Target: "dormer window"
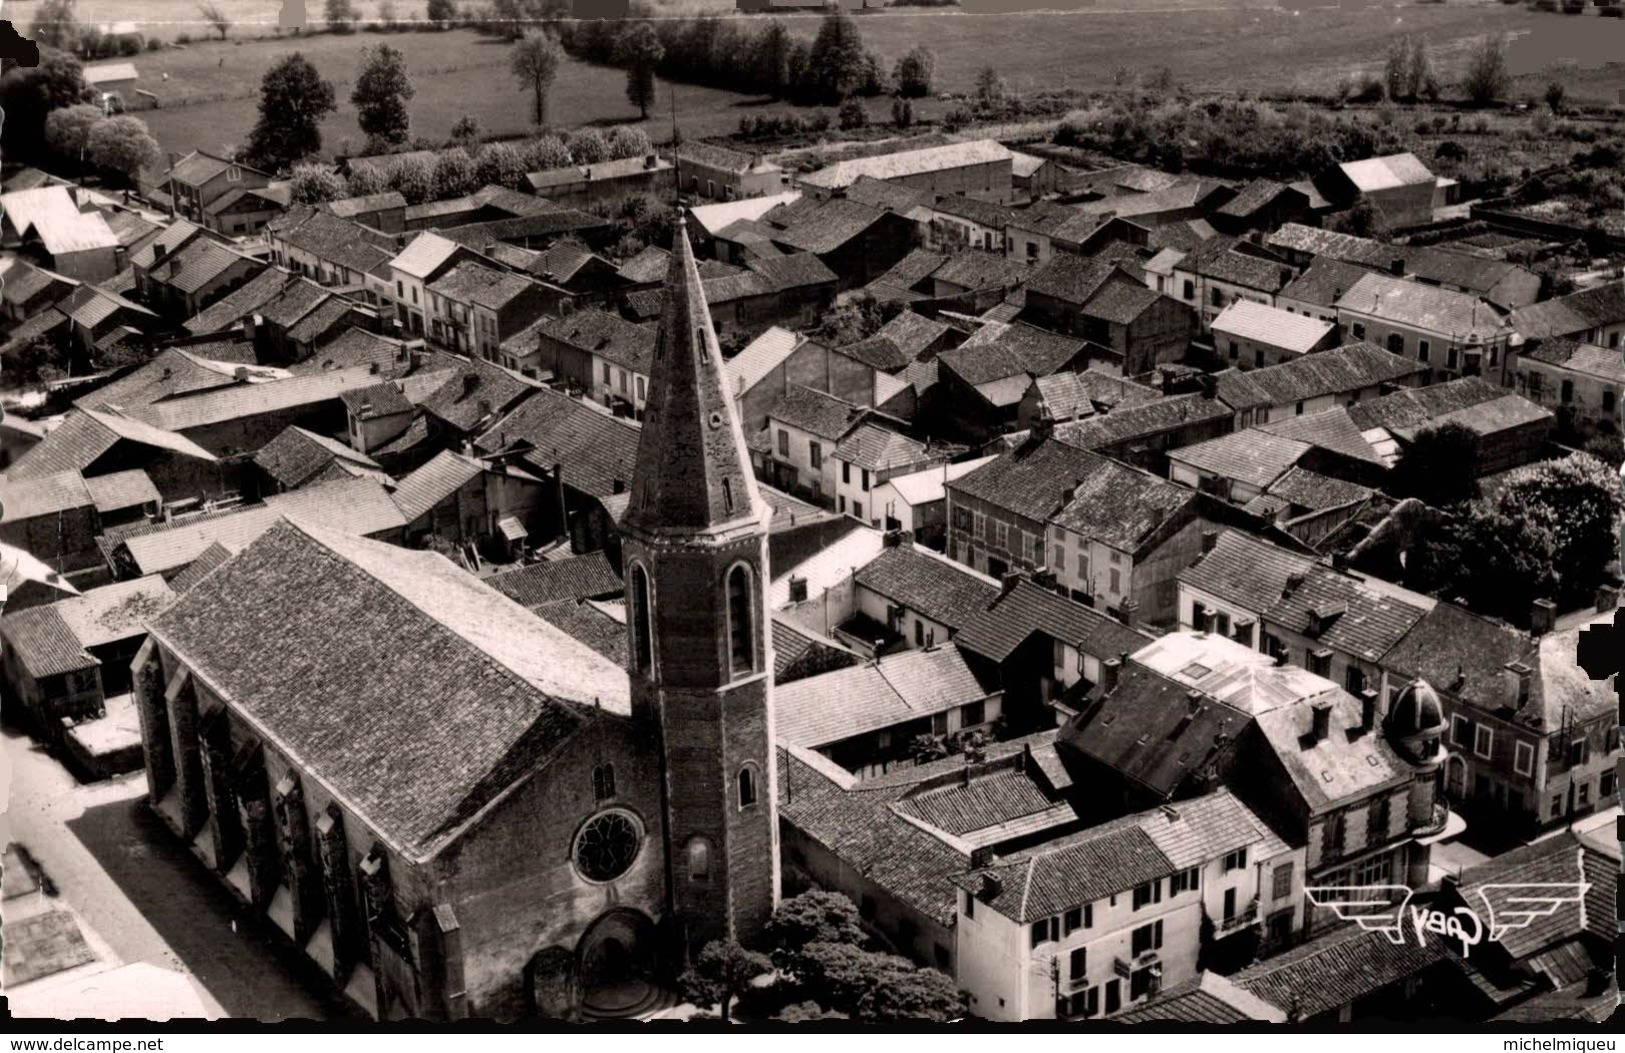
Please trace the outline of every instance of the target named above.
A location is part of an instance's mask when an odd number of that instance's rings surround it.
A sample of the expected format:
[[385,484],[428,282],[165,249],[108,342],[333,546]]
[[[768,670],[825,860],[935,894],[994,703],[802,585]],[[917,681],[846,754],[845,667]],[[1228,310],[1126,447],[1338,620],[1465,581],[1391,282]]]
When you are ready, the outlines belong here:
[[235,182],[240,181],[241,175],[240,169],[236,166],[230,166],[227,170],[226,174],[228,182]]

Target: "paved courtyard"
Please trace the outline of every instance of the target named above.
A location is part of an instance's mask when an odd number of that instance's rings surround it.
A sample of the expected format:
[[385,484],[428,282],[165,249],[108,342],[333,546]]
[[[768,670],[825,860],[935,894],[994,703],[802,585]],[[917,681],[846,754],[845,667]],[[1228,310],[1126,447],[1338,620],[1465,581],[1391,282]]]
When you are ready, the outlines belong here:
[[153,966],[189,977],[228,1015],[265,1019],[330,1019],[347,1015],[342,1008],[329,1002],[298,960],[261,938],[253,921],[239,917],[239,906],[147,810],[144,803],[145,785],[142,774],[81,786],[58,762],[13,729],[6,728],[0,753],[0,842],[18,842],[27,848],[58,890],[57,902],[73,910],[116,964]]

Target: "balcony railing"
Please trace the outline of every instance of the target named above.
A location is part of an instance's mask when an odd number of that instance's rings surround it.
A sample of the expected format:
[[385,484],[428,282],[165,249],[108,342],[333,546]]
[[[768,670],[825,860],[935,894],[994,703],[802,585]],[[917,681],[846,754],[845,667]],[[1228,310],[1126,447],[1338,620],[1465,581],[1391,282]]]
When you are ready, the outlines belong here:
[[1214,936],[1219,937],[1228,935],[1254,924],[1258,918],[1258,906],[1256,900],[1235,914],[1227,918],[1217,918],[1213,920]]
[[1444,829],[1448,822],[1450,814],[1450,809],[1447,801],[1440,799],[1435,801],[1431,815],[1420,825],[1411,831],[1413,836],[1424,837],[1438,832]]

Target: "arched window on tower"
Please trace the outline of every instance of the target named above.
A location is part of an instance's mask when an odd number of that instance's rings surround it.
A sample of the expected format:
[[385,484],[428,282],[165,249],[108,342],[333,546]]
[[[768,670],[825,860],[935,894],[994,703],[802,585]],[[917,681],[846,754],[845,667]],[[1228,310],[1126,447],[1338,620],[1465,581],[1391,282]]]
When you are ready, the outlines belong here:
[[754,764],[748,763],[738,772],[738,783],[739,807],[744,808],[754,805],[757,801],[758,792],[757,777],[757,770]]
[[694,882],[707,882],[710,878],[710,869],[709,865],[710,849],[709,843],[703,838],[697,837],[690,841],[687,847],[687,858],[689,879]]
[[606,763],[595,767],[593,771],[593,786],[595,800],[601,801],[614,797],[616,792],[615,781],[615,774],[613,764]]
[[729,623],[730,671],[733,676],[755,673],[756,659],[753,591],[752,574],[745,565],[735,565],[727,576],[727,606]]
[[634,639],[634,659],[636,670],[640,672],[648,672],[652,663],[651,609],[648,576],[643,566],[635,565],[633,569],[632,612]]

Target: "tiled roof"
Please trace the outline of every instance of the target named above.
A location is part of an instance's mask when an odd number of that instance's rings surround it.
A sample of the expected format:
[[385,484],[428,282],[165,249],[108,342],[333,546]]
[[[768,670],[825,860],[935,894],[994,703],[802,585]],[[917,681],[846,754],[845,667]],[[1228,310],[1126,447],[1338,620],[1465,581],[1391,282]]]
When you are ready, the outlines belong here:
[[1264,343],[1303,354],[1316,348],[1334,328],[1334,324],[1247,300],[1236,300],[1226,307],[1211,324],[1216,333]]
[[198,355],[187,349],[172,347],[159,352],[154,358],[116,380],[98,387],[75,400],[75,405],[88,408],[113,406],[129,409],[164,399],[236,384],[235,363],[221,363]]
[[841,438],[832,455],[836,459],[877,472],[919,465],[930,457],[925,445],[909,437],[869,421],[864,421]]
[[842,188],[850,185],[862,176],[889,179],[975,165],[1009,161],[1013,156],[1009,150],[993,140],[983,139],[838,162],[801,178],[802,183],[823,188]]
[[1061,443],[1083,449],[1101,449],[1129,441],[1146,438],[1192,423],[1211,421],[1230,415],[1231,411],[1221,402],[1194,393],[1163,398],[1131,406],[1126,406],[1074,423],[1057,425],[1054,435]]
[[1042,415],[1051,420],[1062,421],[1078,419],[1092,415],[1095,411],[1094,403],[1084,382],[1077,372],[1064,371],[1047,376],[1035,378],[1029,393],[1036,396]]
[[58,287],[57,297],[66,295],[68,291],[79,283],[73,280],[17,259],[11,268],[5,272],[3,285],[0,290],[5,302],[15,304],[24,304],[32,297],[54,285]]
[[[1362,731],[1363,703],[1339,688],[1310,701],[1305,700],[1258,713],[1252,718],[1311,814],[1381,790],[1406,785],[1412,777],[1412,767],[1398,756],[1378,729]],[[1330,705],[1328,735],[1318,741],[1311,738],[1315,705]]]
[[837,441],[844,437],[857,419],[864,413],[863,409],[836,397],[798,384],[788,384],[785,391],[773,404],[768,413],[770,418],[829,441]]
[[375,461],[341,442],[291,425],[258,450],[253,459],[255,464],[285,488],[298,488],[337,459],[364,469],[381,470]]
[[1329,308],[1336,306],[1342,298],[1369,270],[1362,266],[1329,257],[1316,257],[1308,268],[1279,293],[1282,298],[1301,301]]
[[560,601],[530,606],[531,612],[553,625],[620,668],[624,668],[628,661],[628,641],[623,616],[620,620],[605,611],[605,604],[565,599]]
[[[1592,344],[1580,344],[1570,341],[1547,339],[1537,345],[1537,351],[1548,353],[1540,359],[1610,384],[1625,384],[1625,354],[1618,348],[1607,348]],[[1525,351],[1524,358],[1538,357]]]
[[1027,277],[1028,268],[1025,262],[987,251],[971,249],[953,255],[930,275],[933,282],[942,282],[969,290],[979,290],[993,288],[1008,288],[1022,281]]
[[447,450],[441,452],[401,480],[393,495],[393,499],[403,518],[409,524],[414,522],[451,496],[471,480],[480,477],[483,471],[479,462],[468,456]]
[[624,280],[636,284],[655,283],[664,280],[670,261],[670,252],[657,246],[650,245],[622,264],[616,272]]
[[1056,253],[1047,264],[1033,272],[1027,284],[1027,291],[1041,293],[1068,303],[1080,305],[1086,304],[1114,274],[1119,273],[1114,265],[1108,262],[1080,257],[1069,253]]
[[1113,1023],[1129,1025],[1149,1023],[1170,1023],[1218,1026],[1263,1020],[1273,1023],[1285,1023],[1285,1012],[1235,985],[1231,980],[1211,971],[1203,971],[1198,977],[1166,989],[1148,1001],[1133,1007],[1113,1017]]
[[340,199],[326,203],[325,207],[334,214],[342,218],[350,219],[359,215],[397,208],[405,209],[406,203],[405,198],[397,191],[392,190],[370,195]]
[[913,290],[947,262],[948,256],[923,249],[914,249],[871,283],[872,286],[885,286],[903,290]]
[[786,683],[859,664],[864,661],[863,657],[826,638],[816,637],[800,626],[780,617],[774,617],[771,626],[775,667],[774,674],[775,683]]
[[194,151],[178,161],[167,173],[172,180],[195,188],[201,186],[235,166],[231,160],[218,157],[198,151]]
[[280,295],[286,285],[295,278],[292,274],[279,268],[269,267],[261,271],[241,286],[204,309],[183,324],[190,333],[200,334],[216,332],[230,328]]
[[1363,435],[1364,430],[1352,420],[1348,407],[1335,407],[1299,417],[1290,417],[1255,426],[1254,431],[1305,442],[1315,447],[1335,452],[1348,458],[1378,465],[1386,463],[1379,453]]
[[[602,698],[610,711],[627,711],[625,676],[612,663],[484,585],[438,554],[411,551],[290,522],[280,525],[192,589],[153,626],[156,633],[271,741],[294,757],[397,849],[418,860],[432,856],[484,807],[524,775],[553,758],[587,722],[587,707]],[[275,636],[282,659],[267,662],[258,641]]]
[[[1317,565],[1309,571],[1303,583],[1279,599],[1264,612],[1267,620],[1312,637],[1317,643],[1372,662],[1381,659],[1433,606],[1435,601],[1419,594],[1407,593],[1393,586],[1373,584],[1354,575]],[[1323,626],[1318,633],[1308,632],[1314,617],[1318,615]]]
[[1011,324],[992,322],[985,324],[959,347],[938,356],[940,360],[948,362],[970,384],[982,384],[991,380],[1024,373],[1032,377],[1049,375],[1070,365],[1085,348],[1084,341],[1018,322]]
[[795,249],[816,253],[832,252],[860,235],[885,215],[881,210],[852,200],[837,198],[824,201],[806,199],[776,208],[762,217],[763,221],[781,228],[774,240]]
[[357,368],[256,383],[230,386],[136,407],[128,415],[152,426],[171,432],[179,432],[212,424],[314,405],[326,401],[339,399],[342,393],[375,384],[377,378],[367,370]]
[[154,505],[161,500],[158,490],[145,471],[134,469],[85,478],[84,484],[98,513],[106,514],[139,506]]
[[1413,978],[1446,958],[1440,942],[1428,941],[1421,945],[1409,940],[1395,944],[1383,933],[1350,925],[1331,930],[1287,952],[1263,960],[1230,977],[1237,986],[1288,1012],[1295,1010],[1304,1018],[1331,1012],[1406,979]]
[[911,357],[888,337],[878,333],[866,339],[834,349],[836,353],[861,363],[879,372],[891,373],[902,369],[910,363]]
[[[541,319],[532,328],[538,333],[571,347],[596,355],[632,372],[646,375],[650,372],[656,339],[658,332],[656,326],[631,323],[609,312],[596,308],[587,308],[559,318],[549,317]],[[511,341],[525,347],[525,334],[520,334]]]
[[135,314],[135,324],[155,323],[157,318],[154,313],[118,294],[91,286],[80,285],[56,306],[72,320],[89,329],[93,329],[122,310]]
[[688,140],[679,145],[675,152],[678,160],[689,160],[717,169],[739,173],[763,170],[774,170],[779,167],[771,162],[763,160],[759,154],[748,153],[699,140]]
[[122,439],[207,461],[215,461],[215,456],[184,437],[117,414],[77,408],[70,412],[61,425],[51,430],[40,443],[27,451],[11,466],[9,476],[12,481],[73,469],[85,470]]
[[1369,343],[1356,343],[1312,354],[1273,366],[1248,371],[1226,370],[1216,376],[1217,396],[1236,410],[1264,406],[1285,405],[1326,395],[1350,393],[1425,373],[1426,367]]
[[407,520],[392,500],[389,489],[375,477],[348,477],[264,497],[264,505],[274,513],[342,531],[349,535],[363,536],[390,531],[406,525]]
[[14,654],[28,674],[36,680],[96,666],[99,662],[82,648],[57,611],[56,604],[47,604],[19,611],[0,619],[0,633],[3,637],[8,651]]
[[1315,511],[1346,506],[1373,497],[1375,491],[1343,480],[1323,475],[1298,467],[1292,467],[1268,488],[1269,494],[1290,502],[1291,506]]
[[949,195],[939,199],[931,207],[937,213],[965,219],[984,227],[1001,231],[1018,215],[1016,210],[1007,205],[959,195]]
[[208,238],[198,238],[154,268],[152,277],[186,293],[193,293],[248,258]]
[[857,571],[854,577],[855,583],[954,631],[981,614],[999,597],[999,587],[984,577],[963,566],[918,545],[889,547],[875,559]]
[[1229,790],[1222,788],[1208,794],[1137,814],[1136,824],[1147,833],[1175,867],[1191,867],[1222,859],[1231,851],[1260,845],[1260,858],[1265,859],[1289,851],[1289,846]]
[[1199,561],[1178,574],[1178,581],[1232,602],[1260,615],[1278,602],[1292,575],[1306,575],[1317,565],[1313,558],[1294,553],[1237,530],[1227,530],[1219,535],[1214,549],[1202,556]]
[[1187,778],[1202,772],[1222,754],[1247,721],[1245,712],[1205,694],[1192,702],[1192,689],[1130,660],[1119,673],[1117,685],[1095,705],[1067,724],[1061,731],[1060,741],[1164,798],[1175,792]]
[[48,515],[53,516],[69,510],[92,506],[93,500],[78,469],[67,469],[49,474],[9,479],[0,474],[0,521],[15,522]]
[[869,663],[817,675],[778,686],[775,699],[777,737],[784,744],[814,747],[831,745],[861,734],[890,728],[983,699],[990,694],[969,669],[959,651],[952,647],[900,651]]
[[601,551],[565,559],[544,561],[497,574],[485,579],[487,584],[522,605],[529,607],[566,601],[575,602],[616,597],[623,593],[623,583],[610,564],[606,555]]
[[528,173],[525,178],[531,189],[539,194],[545,189],[577,183],[601,183],[648,173],[672,170],[672,162],[653,154],[598,162],[590,165],[576,165]]
[[410,276],[421,280],[426,278],[455,255],[462,246],[434,232],[426,232],[417,235],[402,251],[391,259],[391,266]]
[[905,502],[914,507],[933,502],[945,500],[947,484],[995,460],[995,454],[944,465],[934,465],[929,468],[899,476],[894,476],[887,482]]
[[1506,329],[1506,316],[1477,296],[1377,273],[1370,273],[1361,278],[1339,301],[1339,310],[1353,312],[1446,336],[1453,340],[1468,341],[1473,337],[1483,340],[1494,339]]
[[997,662],[1004,662],[1032,633],[1039,633],[1098,658],[1111,658],[1123,651],[1135,651],[1152,639],[1095,610],[1027,580],[1022,580],[990,606],[968,618],[955,639],[957,646]]
[[1511,314],[1510,323],[1524,338],[1532,340],[1548,337],[1581,335],[1592,329],[1625,322],[1625,283],[1613,280],[1558,298],[1517,308]]
[[[801,196],[800,191],[788,191],[775,195],[693,206],[688,212],[707,234],[713,235],[739,220],[758,220],[765,214],[781,205],[799,200]],[[659,280],[664,277],[664,268],[658,274],[647,280]]]
[[582,493],[603,497],[631,486],[640,431],[636,425],[597,411],[580,400],[541,388],[474,440],[477,448],[490,453],[518,442],[528,442],[534,448],[525,452],[522,459],[537,471],[551,472],[555,464],[561,465],[564,484]]
[[876,335],[888,340],[912,361],[942,337],[951,327],[940,321],[926,318],[912,311],[905,310],[877,331]]
[[358,309],[359,305],[342,297],[334,296],[321,301],[315,309],[307,313],[287,330],[287,338],[300,344],[312,344],[330,332],[337,326],[343,324],[348,328],[353,325],[352,312]]
[[325,209],[303,207],[291,210],[271,222],[267,230],[271,236],[327,262],[364,274],[395,255],[393,238],[352,220],[342,218]]
[[254,313],[267,322],[287,329],[293,326],[321,303],[333,296],[327,289],[305,278],[299,278],[284,287],[279,293],[259,306]]
[[1045,522],[1067,501],[1066,491],[1095,469],[1096,461],[1092,454],[1066,444],[1053,441],[1026,445],[948,484],[948,491],[981,500],[1038,522]]
[[3,618],[0,625],[10,648],[34,679],[97,666],[101,663],[87,650],[145,634],[147,621],[162,612],[174,599],[174,594],[161,577],[150,576],[104,586],[51,604],[30,608]]
[[1082,310],[1086,316],[1126,325],[1133,322],[1154,305],[1166,297],[1142,285],[1121,283],[1106,285]]
[[1441,383],[1418,388],[1406,388],[1375,400],[1363,401],[1347,408],[1349,417],[1361,429],[1380,427],[1390,429],[1423,426],[1438,417],[1505,397],[1508,392],[1482,377],[1463,377]]
[[[1015,921],[1023,923],[1060,914],[1069,909],[1130,890],[1144,883],[1172,875],[1177,869],[1139,826],[1113,826],[1103,831],[1088,830],[983,869],[960,876],[957,883],[988,906]],[[986,877],[998,879],[989,895]]]
[[896,810],[955,837],[962,837],[1015,821],[1041,816],[1057,808],[1057,803],[1025,767],[1006,764],[989,771],[972,771],[968,779],[926,781],[896,804]]
[[1170,461],[1194,467],[1201,472],[1263,488],[1267,487],[1298,462],[1311,448],[1308,444],[1251,430],[1247,430],[1171,450],[1168,454]]
[[1073,497],[1055,513],[1051,522],[1080,536],[1134,556],[1147,544],[1160,541],[1168,527],[1184,522],[1184,513],[1198,502],[1196,491],[1102,456],[1080,459],[1085,472],[1075,479]]
[[934,196],[929,192],[870,176],[861,176],[844,191],[848,199],[880,208],[906,214],[916,210],[932,207]]
[[397,384],[388,382],[375,382],[341,392],[339,396],[345,405],[349,415],[360,421],[365,421],[414,411],[413,405]]
[[1283,263],[1267,259],[1226,246],[1227,239],[1215,239],[1188,255],[1179,268],[1192,271],[1200,275],[1240,286],[1273,294],[1278,292],[1293,280],[1295,273],[1292,268]]
[[477,358],[468,361],[454,360],[445,380],[433,388],[427,395],[416,400],[421,409],[438,420],[462,432],[469,432],[488,420],[492,414],[500,414],[532,391],[539,390],[536,386],[497,366]]
[[1215,212],[1220,215],[1242,218],[1250,216],[1269,205],[1284,193],[1291,192],[1291,188],[1270,179],[1260,178],[1250,182],[1238,192],[1236,196]]

